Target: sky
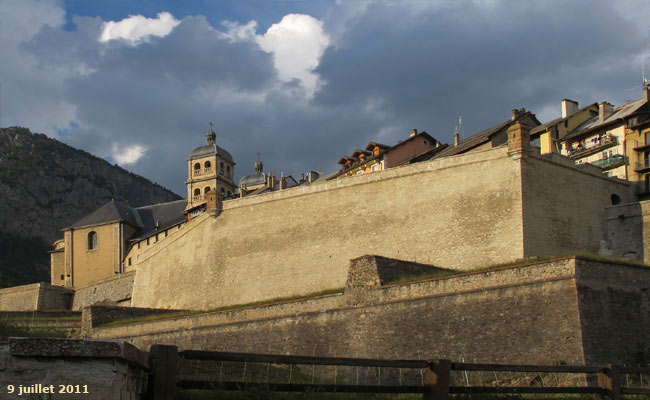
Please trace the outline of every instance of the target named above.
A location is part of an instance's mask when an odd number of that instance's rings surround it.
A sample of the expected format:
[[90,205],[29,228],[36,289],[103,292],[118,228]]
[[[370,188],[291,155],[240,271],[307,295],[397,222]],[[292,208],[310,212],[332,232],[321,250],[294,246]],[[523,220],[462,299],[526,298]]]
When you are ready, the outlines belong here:
[[444,143],[450,143],[461,115],[463,138],[509,119],[512,109],[526,108],[543,123],[560,116],[562,98],[578,101],[581,106],[605,100],[617,106],[641,97],[643,70],[649,76],[650,0],[517,1],[513,0],[171,0],[0,0],[0,127],[23,126],[89,152],[184,195],[188,155],[192,149],[204,145],[210,121],[217,135],[217,144],[234,155],[236,179],[254,172],[253,164],[260,152],[265,171],[297,177],[310,170],[329,173],[338,169],[337,160],[372,141],[393,145],[406,138],[412,129],[425,131]]

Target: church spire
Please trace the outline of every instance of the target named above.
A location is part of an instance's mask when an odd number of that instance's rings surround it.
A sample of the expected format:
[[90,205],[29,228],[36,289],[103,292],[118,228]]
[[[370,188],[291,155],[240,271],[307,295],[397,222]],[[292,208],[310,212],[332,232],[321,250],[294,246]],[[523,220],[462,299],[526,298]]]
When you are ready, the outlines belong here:
[[211,122],[209,124],[210,126],[210,130],[206,133],[207,143],[210,145],[214,145],[216,142],[216,134],[213,130],[213,123]]

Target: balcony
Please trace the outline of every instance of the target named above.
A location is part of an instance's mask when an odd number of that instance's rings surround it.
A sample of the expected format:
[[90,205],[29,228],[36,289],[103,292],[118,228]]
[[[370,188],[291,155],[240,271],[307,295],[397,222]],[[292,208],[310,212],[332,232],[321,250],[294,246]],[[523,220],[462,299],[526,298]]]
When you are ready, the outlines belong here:
[[616,168],[620,166],[625,165],[626,159],[625,157],[621,155],[615,154],[604,159],[593,162],[590,163],[604,170],[608,170]]
[[196,195],[192,197],[193,202],[198,202],[204,200],[205,196],[203,195]]
[[618,145],[618,137],[611,135],[604,135],[595,142],[588,142],[584,147],[580,145],[575,149],[569,149],[567,152],[568,157],[575,159],[582,158],[594,154],[611,147]]
[[650,171],[650,159],[645,159],[647,160],[642,160],[641,162],[637,162],[634,169],[637,172],[646,172]]
[[195,169],[194,172],[194,176],[198,176],[205,175],[213,173],[213,169],[212,167],[208,167],[208,168],[199,169]]

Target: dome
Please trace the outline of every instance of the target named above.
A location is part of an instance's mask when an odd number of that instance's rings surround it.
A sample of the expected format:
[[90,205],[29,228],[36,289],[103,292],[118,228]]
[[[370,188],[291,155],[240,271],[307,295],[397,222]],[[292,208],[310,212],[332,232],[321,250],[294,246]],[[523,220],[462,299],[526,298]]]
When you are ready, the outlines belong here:
[[256,172],[256,173],[242,177],[239,182],[239,186],[242,187],[250,187],[266,183],[266,177],[264,173],[262,172]]
[[217,145],[216,144],[216,134],[212,128],[212,123],[210,123],[210,130],[206,133],[207,145],[195,148],[190,154],[190,159],[199,158],[212,155],[218,155],[222,158],[234,164],[232,156],[229,152]]
[[190,154],[190,159],[200,158],[211,155],[218,155],[222,158],[228,161],[233,162],[232,155],[227,151],[219,146],[215,144],[210,144],[195,148]]
[[255,173],[245,176],[241,178],[239,183],[239,187],[250,187],[266,183],[266,177],[263,171],[263,164],[259,158],[259,152],[258,155],[258,160],[254,163]]

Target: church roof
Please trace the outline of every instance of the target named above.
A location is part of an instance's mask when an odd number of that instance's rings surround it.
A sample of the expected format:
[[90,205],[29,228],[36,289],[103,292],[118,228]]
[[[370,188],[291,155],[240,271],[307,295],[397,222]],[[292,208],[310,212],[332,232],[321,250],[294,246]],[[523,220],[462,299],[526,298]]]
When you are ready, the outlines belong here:
[[219,146],[215,144],[207,144],[207,145],[195,148],[190,154],[189,159],[194,159],[216,154],[228,161],[233,162],[232,155],[227,151]]
[[[168,228],[178,224],[186,220],[184,212],[187,202],[184,198],[180,200],[141,207],[136,209],[142,223],[142,227],[131,240],[137,240],[149,236],[157,231],[163,231]],[[158,228],[155,227],[158,222]]]
[[240,187],[245,186],[252,186],[266,183],[266,178],[264,173],[260,171],[243,177],[240,179],[239,184]]
[[137,212],[132,208],[126,204],[115,200],[112,200],[98,209],[82,218],[70,226],[69,228],[78,228],[93,225],[99,225],[111,222],[121,221],[136,228],[142,227],[142,223],[139,219]]

